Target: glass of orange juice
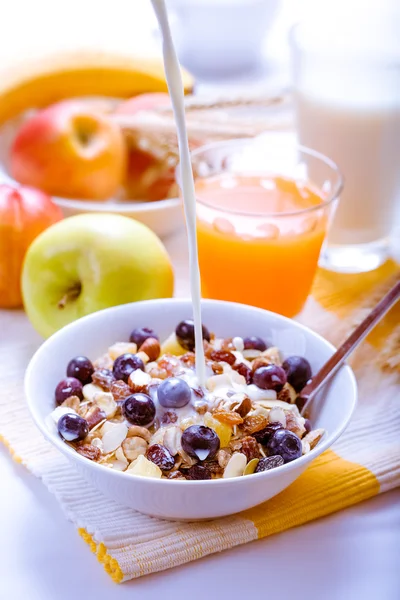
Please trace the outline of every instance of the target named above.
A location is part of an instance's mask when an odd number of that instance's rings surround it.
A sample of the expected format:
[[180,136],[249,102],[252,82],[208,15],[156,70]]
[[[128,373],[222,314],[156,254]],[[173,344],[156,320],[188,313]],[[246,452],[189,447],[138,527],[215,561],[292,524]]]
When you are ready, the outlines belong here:
[[342,188],[342,177],[336,165],[322,154],[307,148],[268,140],[268,135],[252,139],[218,142],[198,149],[191,154],[195,181],[198,252],[203,297],[247,303],[292,317],[300,312],[308,296],[316,270],[321,249]]

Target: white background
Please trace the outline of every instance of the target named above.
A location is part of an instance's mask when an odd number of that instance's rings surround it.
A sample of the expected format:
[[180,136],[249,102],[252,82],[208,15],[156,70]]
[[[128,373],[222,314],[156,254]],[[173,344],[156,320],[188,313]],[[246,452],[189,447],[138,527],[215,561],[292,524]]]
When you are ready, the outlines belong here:
[[[195,600],[258,598],[278,600],[323,598],[327,600],[399,600],[400,594],[400,490],[394,491],[337,514],[299,528],[170,570],[118,586],[111,581],[74,528],[64,517],[58,504],[44,486],[21,466],[12,462],[5,449],[0,448],[0,600],[69,600],[79,598],[90,600],[117,600],[136,597],[142,600],[161,600],[174,597]],[[0,39],[0,62],[2,66],[27,55],[34,55],[54,46],[75,48],[79,46],[122,47],[127,51],[155,47],[152,33],[153,22],[148,0],[119,0],[112,2],[97,0],[70,0],[64,3],[45,0],[1,0],[0,7],[1,30]],[[291,0],[283,3],[283,8],[268,41],[266,71],[272,78],[283,81],[287,78],[287,51],[284,41],[289,25],[298,15],[301,3]],[[180,244],[172,243],[170,250],[179,249]]]

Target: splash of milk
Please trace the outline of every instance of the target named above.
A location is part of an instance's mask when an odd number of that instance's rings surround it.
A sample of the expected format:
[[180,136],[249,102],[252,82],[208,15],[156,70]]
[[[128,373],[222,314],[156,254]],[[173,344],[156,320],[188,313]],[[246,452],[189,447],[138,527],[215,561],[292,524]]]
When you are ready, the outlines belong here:
[[201,318],[201,295],[196,232],[196,206],[195,191],[186,126],[184,103],[184,92],[179,64],[172,38],[168,20],[168,16],[164,0],[152,0],[153,7],[162,33],[164,64],[167,82],[172,104],[177,129],[181,176],[181,183],[184,205],[188,239],[190,275],[190,284],[195,333],[196,372],[200,385],[205,386],[205,361],[203,345]]

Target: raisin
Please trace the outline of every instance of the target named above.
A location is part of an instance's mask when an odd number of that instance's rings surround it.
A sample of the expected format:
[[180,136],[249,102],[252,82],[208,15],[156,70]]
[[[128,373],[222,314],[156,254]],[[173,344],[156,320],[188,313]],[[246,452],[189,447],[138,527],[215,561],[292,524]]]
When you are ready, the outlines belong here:
[[111,392],[115,401],[118,402],[124,400],[132,394],[132,390],[128,384],[121,380],[117,380],[112,383],[111,388]]
[[279,455],[275,455],[277,456],[271,456],[263,458],[260,459],[255,471],[255,473],[257,473],[275,468],[283,465],[284,463],[284,459]]
[[216,475],[222,475],[224,470],[217,461],[210,461],[203,464],[209,470],[211,474]]
[[260,453],[258,443],[254,437],[250,436],[246,436],[241,440],[242,442],[241,452],[246,455],[248,463],[252,459],[260,457]]
[[199,398],[204,398],[204,391],[199,387],[197,388],[192,388],[193,393]]
[[173,411],[171,410],[167,410],[163,415],[161,421],[162,424],[171,424],[176,423],[178,418],[177,414]]
[[161,370],[165,370],[168,376],[173,376],[177,374],[181,370],[181,366],[180,361],[177,357],[170,354],[166,354],[157,361],[158,366]]
[[175,463],[174,459],[168,449],[160,444],[154,444],[147,449],[146,458],[155,464],[163,471],[170,471],[174,467]]
[[232,368],[245,378],[246,382],[248,385],[252,383],[253,376],[253,372],[252,371],[248,366],[243,363],[241,363],[237,365],[232,366],[234,367]]
[[90,460],[97,461],[100,457],[101,453],[100,449],[90,444],[84,444],[76,447],[76,451],[81,455]]
[[245,417],[243,425],[243,429],[245,433],[253,435],[254,433],[259,431],[265,428],[268,422],[266,416],[259,414],[258,415],[250,416]]
[[210,359],[217,362],[225,362],[231,365],[231,366],[235,364],[236,360],[235,356],[232,352],[220,350],[213,350],[210,355]]
[[95,371],[92,376],[92,382],[106,391],[110,391],[113,382],[115,382],[115,378],[111,370],[102,368]]
[[257,442],[261,443],[263,445],[267,444],[270,438],[278,429],[282,429],[283,427],[281,423],[277,422],[268,425],[264,428],[261,430],[254,433],[253,435]]
[[185,471],[185,475],[186,479],[193,480],[206,480],[211,479],[211,472],[208,466],[195,464],[187,470]]

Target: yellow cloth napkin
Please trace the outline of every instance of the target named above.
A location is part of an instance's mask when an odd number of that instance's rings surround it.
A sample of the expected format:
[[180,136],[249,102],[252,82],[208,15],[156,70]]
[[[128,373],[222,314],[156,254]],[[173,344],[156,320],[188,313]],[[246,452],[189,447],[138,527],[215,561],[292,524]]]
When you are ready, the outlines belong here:
[[[65,458],[43,439],[30,419],[25,406],[22,382],[25,366],[36,347],[21,342],[11,360],[4,348],[0,364],[7,359],[8,369],[0,375],[0,437],[8,446],[15,459],[26,465],[57,497],[68,518],[74,522],[80,533],[115,582],[120,582],[165,569],[302,524],[346,507],[400,485],[400,306],[397,306],[356,354],[352,361],[359,383],[359,405],[348,429],[333,447],[318,458],[294,484],[270,501],[238,515],[205,523],[185,523],[167,522],[142,515],[108,500],[79,476]],[[389,263],[378,271],[357,277],[331,274],[320,270],[312,294],[300,320],[338,344],[369,308],[400,275],[394,263]]]

